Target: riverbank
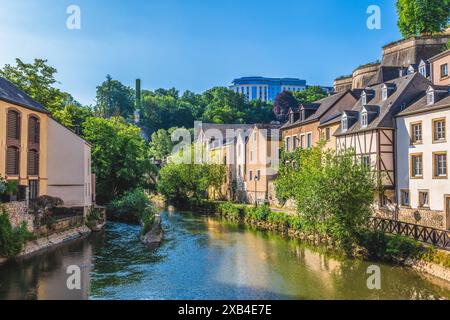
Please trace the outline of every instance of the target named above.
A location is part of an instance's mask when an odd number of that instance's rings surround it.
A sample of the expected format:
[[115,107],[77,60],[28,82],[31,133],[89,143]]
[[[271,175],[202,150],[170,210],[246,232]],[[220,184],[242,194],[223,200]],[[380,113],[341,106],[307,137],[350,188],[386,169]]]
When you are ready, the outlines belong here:
[[0,265],[10,260],[14,259],[27,257],[58,246],[86,237],[93,231],[85,225],[59,232],[54,233],[48,236],[43,237],[33,240],[27,242],[24,248],[20,254],[15,257],[10,259],[2,257],[0,257]]
[[[423,244],[412,239],[400,236],[368,231],[362,238],[360,243],[353,248],[350,256],[367,261],[376,261],[393,263],[414,269],[450,283],[450,252],[439,250]],[[323,245],[330,251],[349,256],[349,252],[345,252],[339,249],[339,244],[329,236],[302,229],[301,223],[297,216],[278,210],[274,211],[268,207],[255,207],[224,202],[213,202],[204,202],[198,209],[207,214],[221,217],[228,220],[255,227],[259,229],[277,232],[314,245]]]

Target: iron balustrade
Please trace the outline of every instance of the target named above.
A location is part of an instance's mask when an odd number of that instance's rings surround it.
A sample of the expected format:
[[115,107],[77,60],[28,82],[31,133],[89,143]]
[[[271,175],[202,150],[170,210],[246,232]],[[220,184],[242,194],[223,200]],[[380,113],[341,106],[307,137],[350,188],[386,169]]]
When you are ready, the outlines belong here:
[[377,231],[381,231],[381,232],[410,237],[418,241],[429,244],[442,249],[450,250],[450,231],[404,222],[396,220],[392,220],[383,218],[374,217],[369,220],[370,227]]

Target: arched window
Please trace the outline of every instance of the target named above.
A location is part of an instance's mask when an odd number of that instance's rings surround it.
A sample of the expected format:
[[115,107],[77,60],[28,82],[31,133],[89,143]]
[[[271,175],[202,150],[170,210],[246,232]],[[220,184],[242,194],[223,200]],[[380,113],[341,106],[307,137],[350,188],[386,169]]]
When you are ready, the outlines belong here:
[[27,169],[28,175],[33,176],[38,176],[39,174],[39,153],[35,150],[29,150],[28,153],[28,167]]
[[14,110],[10,110],[8,111],[7,122],[7,136],[9,139],[20,140],[20,113]]
[[37,144],[39,143],[40,131],[40,127],[39,120],[38,118],[34,116],[30,116],[28,120],[28,142]]
[[19,153],[19,149],[15,147],[8,147],[7,149],[6,170],[7,175],[18,175],[19,173],[19,158],[20,160]]

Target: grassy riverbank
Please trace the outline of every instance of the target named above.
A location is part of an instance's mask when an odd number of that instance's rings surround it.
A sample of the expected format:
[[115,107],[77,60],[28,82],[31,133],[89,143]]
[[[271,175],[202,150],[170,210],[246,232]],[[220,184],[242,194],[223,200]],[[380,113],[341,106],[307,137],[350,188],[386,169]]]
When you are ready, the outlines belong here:
[[235,204],[228,202],[219,202],[203,201],[199,209],[206,213],[215,215],[233,221],[256,227],[263,230],[269,230],[285,234],[291,237],[317,245],[324,245],[328,250],[352,257],[368,260],[385,261],[409,265],[413,266],[418,263],[425,263],[438,265],[446,269],[450,274],[450,254],[432,247],[425,246],[421,243],[412,239],[402,236],[385,234],[367,229],[359,235],[358,240],[351,248],[343,247],[340,241],[335,239],[331,236],[318,230],[314,230],[305,225],[301,218],[297,215],[276,210],[273,210],[267,206],[256,207],[242,204]]

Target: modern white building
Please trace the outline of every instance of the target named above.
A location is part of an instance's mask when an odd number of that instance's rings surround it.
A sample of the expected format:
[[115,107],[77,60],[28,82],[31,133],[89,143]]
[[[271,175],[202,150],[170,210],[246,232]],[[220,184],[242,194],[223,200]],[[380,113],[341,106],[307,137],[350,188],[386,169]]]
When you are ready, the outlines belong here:
[[284,91],[301,91],[307,89],[306,81],[295,78],[276,78],[254,77],[242,77],[244,78],[235,79],[230,89],[237,93],[245,95],[248,100],[274,101],[278,94]]

